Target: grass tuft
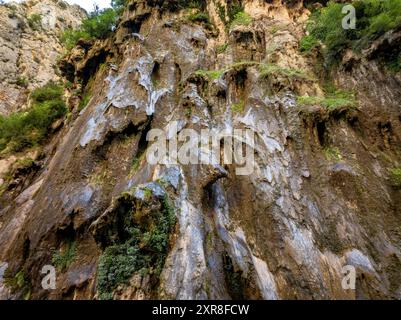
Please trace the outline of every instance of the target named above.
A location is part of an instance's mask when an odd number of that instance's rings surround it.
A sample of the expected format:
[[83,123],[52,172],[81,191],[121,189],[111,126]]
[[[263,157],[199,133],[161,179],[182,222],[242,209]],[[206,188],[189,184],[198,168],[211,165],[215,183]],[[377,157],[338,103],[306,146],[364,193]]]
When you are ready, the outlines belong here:
[[397,189],[400,189],[401,187],[401,168],[394,168],[389,170],[390,176],[390,178],[389,178],[391,186]]
[[252,17],[248,14],[242,11],[235,14],[235,15],[234,19],[231,21],[230,28],[234,28],[236,26],[242,25],[246,26],[250,25],[253,21]]

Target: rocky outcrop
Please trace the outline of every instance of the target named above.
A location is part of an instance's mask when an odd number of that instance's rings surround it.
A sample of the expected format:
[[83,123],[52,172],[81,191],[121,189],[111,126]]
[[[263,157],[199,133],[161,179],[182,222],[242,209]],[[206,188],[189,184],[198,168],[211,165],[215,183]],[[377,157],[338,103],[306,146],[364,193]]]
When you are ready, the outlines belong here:
[[[113,38],[87,45],[84,41],[60,63],[68,77],[91,87],[91,99],[75,120],[60,133],[53,153],[45,157],[44,166],[18,196],[4,194],[0,216],[0,266],[7,266],[8,279],[23,278],[23,286],[0,288],[0,297],[20,297],[30,291],[30,298],[209,299],[395,299],[401,297],[399,268],[401,264],[400,191],[388,182],[388,169],[401,166],[400,77],[389,73],[377,62],[357,59],[333,74],[334,83],[357,93],[358,109],[330,112],[319,105],[306,108],[297,104],[297,95],[319,95],[323,91],[315,71],[316,57],[299,54],[298,45],[308,11],[299,3],[280,1],[243,1],[244,9],[253,18],[250,24],[229,27],[220,18],[216,1],[205,1],[213,26],[189,21],[176,6],[164,6],[160,1],[130,1]],[[173,146],[176,142],[173,133],[188,129],[221,131],[235,129],[247,129],[256,138],[249,145],[255,158],[252,175],[238,175],[239,165],[220,163],[186,165],[169,161],[157,165],[148,163],[146,156],[152,145],[146,138],[151,129],[162,129]],[[41,267],[55,264],[57,268],[57,289],[48,291],[41,286]],[[343,268],[346,264],[357,270],[356,290],[343,289]],[[177,220],[161,224],[173,212]],[[57,264],[61,255],[69,263]],[[229,1],[219,1],[226,9]]]
[[11,2],[5,5],[0,5],[0,59],[1,63],[0,78],[0,114],[9,114],[26,107],[28,94],[33,89],[43,85],[50,81],[56,81],[61,80],[57,65],[58,60],[64,53],[64,49],[59,40],[60,33],[67,28],[75,28],[80,24],[82,19],[86,16],[86,12],[78,6],[72,6],[61,0],[51,0],[39,1],[33,0],[21,3]]

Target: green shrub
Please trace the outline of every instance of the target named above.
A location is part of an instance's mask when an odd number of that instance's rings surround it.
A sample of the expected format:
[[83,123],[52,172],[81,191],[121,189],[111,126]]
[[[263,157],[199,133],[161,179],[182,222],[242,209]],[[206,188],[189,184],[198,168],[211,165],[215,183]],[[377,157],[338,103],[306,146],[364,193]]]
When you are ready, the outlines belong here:
[[253,20],[252,19],[250,15],[246,13],[241,11],[236,14],[230,25],[231,29],[232,28],[239,25],[243,25],[247,26],[251,24]]
[[116,7],[103,10],[96,10],[90,14],[89,18],[83,20],[82,24],[80,28],[76,30],[70,29],[65,30],[60,37],[60,41],[64,44],[67,50],[71,50],[76,44],[80,39],[103,39],[107,38],[116,26],[117,21],[119,13],[122,8]]
[[291,68],[287,68],[281,67],[275,64],[262,63],[254,61],[238,61],[220,70],[199,70],[195,72],[195,76],[196,75],[213,80],[220,78],[225,72],[232,70],[242,70],[252,66],[258,66],[259,68],[260,75],[262,78],[267,77],[270,75],[279,74],[283,76],[304,79],[310,79],[310,77],[301,70]]
[[244,8],[240,0],[230,0],[232,1],[227,1],[227,15],[230,23],[232,23],[233,20],[235,20],[236,16],[240,13],[244,12]]
[[322,97],[312,96],[301,96],[297,98],[297,102],[300,106],[311,105],[319,105],[324,107],[331,111],[343,109],[351,109],[355,108],[357,104],[355,96],[352,92],[350,92],[339,90],[333,91],[326,91],[326,95]]
[[227,1],[227,10],[226,7],[218,0],[215,2],[217,10],[220,20],[225,24],[226,28],[228,28],[236,18],[239,14],[244,13],[244,8],[239,0],[235,0]]
[[76,242],[74,241],[68,241],[65,248],[63,252],[58,251],[54,251],[53,253],[52,262],[60,271],[63,271],[69,267],[73,261],[75,257],[76,253]]
[[42,20],[42,16],[39,14],[33,14],[27,18],[28,21],[28,25],[34,30],[38,30],[42,25],[41,26]]
[[64,92],[62,87],[54,83],[50,82],[44,86],[36,89],[31,93],[31,98],[33,102],[37,102],[39,103],[49,101],[58,100],[62,99],[63,94]]
[[[206,9],[207,5],[207,1],[205,0],[177,0],[178,5],[178,9],[197,9],[203,11]],[[165,2],[175,2],[173,1],[162,1]]]
[[219,17],[224,24],[226,24],[227,23],[227,19],[226,10],[224,6],[219,2],[218,1],[216,5]]
[[131,173],[137,172],[140,167],[141,162],[141,158],[139,157],[134,157],[134,159],[132,161],[131,169]]
[[204,12],[195,12],[197,13],[192,13],[188,16],[188,20],[192,22],[201,22],[207,24],[211,24],[209,14]]
[[337,161],[341,161],[342,160],[342,156],[340,150],[336,147],[328,146],[324,149],[324,153],[327,160]]
[[319,40],[325,45],[324,54],[328,66],[332,65],[338,58],[346,47],[358,51],[364,48],[384,33],[395,28],[401,24],[401,0],[358,0],[351,3],[356,8],[357,24],[356,29],[345,30],[342,26],[342,21],[345,16],[342,12],[344,4],[330,1],[326,6],[314,12],[311,16],[308,22],[307,29],[310,35],[302,39],[300,44],[301,50],[305,51],[310,50]]
[[[118,285],[126,283],[132,276],[135,272],[148,273],[152,274],[158,277],[162,271],[168,251],[169,239],[171,233],[176,223],[176,218],[174,210],[167,195],[162,200],[160,211],[153,211],[146,214],[147,225],[132,221],[132,216],[138,213],[138,208],[133,208],[127,211],[124,219],[124,228],[127,234],[126,239],[124,243],[115,244],[106,248],[99,260],[97,282],[97,288],[99,295],[99,299],[105,300],[109,300],[113,298],[113,292]],[[145,189],[146,194],[144,201],[151,201],[152,193],[151,189]],[[118,201],[130,201],[130,194],[123,194]],[[127,210],[126,204],[118,208]]]
[[28,300],[30,299],[31,291],[31,285],[28,278],[25,274],[23,270],[21,270],[14,275],[12,273],[10,269],[6,269],[5,273],[4,274],[4,284],[10,289],[12,293],[16,293],[18,292],[22,293],[22,296],[24,300]]
[[115,245],[107,248],[102,255],[99,260],[97,282],[97,289],[99,293],[99,300],[111,300],[113,291],[118,285],[127,282],[134,272],[144,269],[148,263],[140,253],[137,243],[130,243],[126,243],[121,245]]
[[314,37],[310,35],[303,37],[300,42],[300,51],[303,52],[309,52],[319,44],[319,41]]
[[187,118],[190,118],[192,116],[193,112],[193,111],[192,107],[189,107],[185,108],[185,109],[184,113]]
[[394,168],[390,170],[390,182],[391,186],[397,189],[401,188],[401,168]]
[[271,64],[263,63],[259,66],[260,75],[262,78],[266,78],[270,76],[271,75],[276,75],[278,74],[286,77],[293,78],[307,79],[309,78],[303,71],[291,68],[287,68],[281,67],[275,64]]
[[25,157],[27,158],[18,159],[16,163],[17,167],[21,168],[29,168],[35,165],[35,161],[31,158],[29,157]]
[[60,40],[64,45],[67,50],[70,50],[75,47],[75,46],[80,39],[82,39],[87,40],[91,38],[89,34],[81,29],[77,30],[70,29],[66,29],[62,34],[60,38]]
[[399,56],[394,58],[386,62],[387,67],[391,72],[395,72],[396,73],[401,71],[401,55]]
[[89,19],[85,19],[82,23],[82,30],[87,33],[90,37],[100,39],[108,38],[107,37],[112,31],[115,26],[117,19],[117,12],[113,9],[106,9],[98,13],[100,14],[93,14]]
[[86,92],[83,96],[80,102],[79,107],[79,111],[82,111],[88,104],[92,96],[91,92]]
[[229,46],[229,44],[225,43],[227,44],[224,44],[217,46],[216,51],[218,54],[224,53],[227,49]]
[[214,80],[218,79],[223,75],[224,71],[222,70],[212,70],[208,71],[204,70],[199,70],[195,72],[195,75],[210,79],[210,80]]
[[58,6],[64,10],[67,9],[67,3],[66,3],[63,1],[59,1],[58,4]]
[[243,101],[241,101],[235,104],[232,104],[231,109],[232,112],[235,113],[243,113],[243,112],[245,109],[245,102]]
[[119,15],[123,12],[124,8],[128,3],[129,0],[111,0],[111,6],[116,12]]
[[259,65],[261,64],[259,62],[243,60],[241,61],[239,61],[235,62],[227,67],[226,70],[226,71],[233,70],[241,70],[252,66]]
[[28,79],[27,79],[24,77],[19,77],[18,79],[17,77],[16,84],[17,85],[24,88],[28,88],[29,83]]
[[73,87],[74,86],[73,83],[67,80],[64,84],[64,88],[68,90],[71,90]]
[[66,114],[67,110],[63,97],[63,89],[52,83],[49,84],[35,90],[31,95],[32,107],[28,110],[14,113],[7,117],[0,116],[0,152],[7,148],[9,152],[17,152],[29,147],[42,143],[49,133],[52,123]]

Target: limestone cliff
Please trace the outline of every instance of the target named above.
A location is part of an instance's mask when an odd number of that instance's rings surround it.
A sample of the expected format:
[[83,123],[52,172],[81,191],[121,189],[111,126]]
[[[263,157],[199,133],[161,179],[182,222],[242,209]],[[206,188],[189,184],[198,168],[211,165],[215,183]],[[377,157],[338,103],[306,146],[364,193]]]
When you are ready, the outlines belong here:
[[[0,298],[61,299],[153,299],[397,299],[401,298],[401,219],[399,185],[392,182],[389,170],[401,165],[401,73],[391,73],[374,57],[379,51],[397,47],[400,38],[395,29],[381,38],[368,50],[359,54],[349,53],[330,75],[336,87],[356,92],[357,107],[330,109],[316,103],[307,107],[300,104],[298,96],[321,96],[324,92],[318,53],[300,54],[299,41],[305,33],[305,23],[310,13],[302,1],[228,1],[216,0],[200,1],[202,10],[211,18],[190,18],[178,1],[135,0],[128,3],[113,36],[94,42],[82,41],[59,63],[65,77],[84,88],[90,96],[87,106],[79,112],[77,103],[71,106],[73,116],[51,142],[52,148],[3,193],[0,214],[0,259],[9,279],[21,278],[20,286],[0,285]],[[246,129],[254,134],[255,171],[249,175],[238,175],[234,164],[187,165],[170,163],[151,165],[145,156],[152,144],[145,138],[152,128],[173,132],[176,123],[178,132],[187,129]],[[56,290],[43,290],[41,269],[46,265],[57,265]],[[344,290],[342,268],[346,265],[355,266],[357,273],[356,290]],[[245,23],[230,23],[229,10],[237,3],[243,6]]]
[[77,28],[87,13],[78,6],[70,6],[65,1],[51,0],[34,0],[21,3],[13,2],[0,6],[0,59],[1,63],[0,76],[0,114],[9,114],[26,106],[28,93],[33,89],[45,84],[51,80],[56,81],[60,80],[57,64],[58,59],[64,54],[63,48],[59,40],[60,33],[67,28]]

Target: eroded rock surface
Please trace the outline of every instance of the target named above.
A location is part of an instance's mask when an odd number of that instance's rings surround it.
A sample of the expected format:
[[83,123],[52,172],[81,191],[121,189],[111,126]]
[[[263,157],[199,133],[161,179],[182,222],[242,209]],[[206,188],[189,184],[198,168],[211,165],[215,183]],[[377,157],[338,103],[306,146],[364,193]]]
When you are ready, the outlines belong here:
[[[89,48],[82,42],[62,63],[67,76],[72,80],[92,78],[94,85],[90,102],[72,124],[62,129],[54,155],[49,156],[45,166],[18,197],[8,198],[0,214],[0,258],[14,274],[23,269],[32,298],[98,298],[99,258],[112,247],[125,245],[127,240],[123,226],[128,224],[141,229],[142,236],[129,245],[153,261],[143,234],[152,230],[151,213],[162,209],[161,199],[167,196],[176,217],[176,225],[170,234],[163,268],[159,274],[151,267],[133,271],[129,280],[116,286],[110,297],[125,299],[324,299],[401,298],[401,258],[400,191],[389,185],[387,169],[401,164],[400,79],[366,57],[360,57],[333,75],[337,85],[358,92],[359,109],[330,112],[317,106],[309,109],[297,105],[296,96],[323,92],[314,70],[315,58],[299,54],[298,44],[308,12],[300,2],[290,4],[285,1],[244,1],[245,10],[254,18],[251,24],[227,30],[219,17],[215,1],[207,1],[207,9],[216,27],[186,21],[182,13],[157,1],[131,1],[114,36]],[[145,138],[150,129],[168,130],[175,121],[179,132],[185,128],[222,130],[234,128],[251,130],[255,136],[255,171],[252,175],[238,176],[235,165],[149,165],[144,155],[149,146]],[[75,254],[70,264],[58,272],[57,289],[50,292],[42,289],[40,271],[43,265],[52,264],[54,251],[66,252],[71,242],[75,243]],[[258,63],[275,63],[284,68],[302,69],[309,77],[301,78],[272,74],[262,78]],[[342,268],[350,264],[357,269],[357,290],[344,290]],[[216,79],[201,75],[199,70],[223,70]],[[10,297],[10,290],[0,286],[0,298]],[[217,47],[226,44],[227,50],[218,52]],[[121,203],[121,197],[135,204]]]
[[67,28],[77,28],[87,13],[78,6],[71,6],[63,0],[33,0],[20,3],[13,2],[0,6],[0,59],[1,63],[0,74],[0,114],[9,114],[26,107],[27,96],[31,90],[45,84],[50,81],[57,81],[61,79],[56,62],[65,51],[59,40],[60,33]]

